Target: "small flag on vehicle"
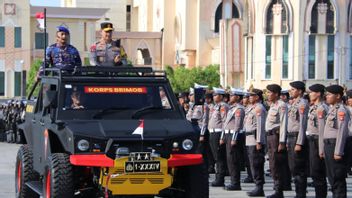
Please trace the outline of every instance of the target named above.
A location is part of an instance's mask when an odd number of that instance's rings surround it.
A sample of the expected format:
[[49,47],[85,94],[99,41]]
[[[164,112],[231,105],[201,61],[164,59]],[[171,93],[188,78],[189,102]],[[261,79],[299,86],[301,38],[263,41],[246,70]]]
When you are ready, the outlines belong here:
[[139,125],[134,131],[132,134],[133,135],[140,135],[142,140],[143,140],[144,125],[144,120],[140,120],[140,124]]
[[38,22],[38,26],[36,26],[42,30],[44,29],[44,17],[45,17],[43,12],[37,12],[36,15],[35,15]]

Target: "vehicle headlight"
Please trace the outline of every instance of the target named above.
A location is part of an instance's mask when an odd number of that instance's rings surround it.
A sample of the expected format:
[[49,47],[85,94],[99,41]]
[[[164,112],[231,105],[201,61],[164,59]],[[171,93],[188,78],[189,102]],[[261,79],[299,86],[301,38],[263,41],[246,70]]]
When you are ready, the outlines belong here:
[[174,142],[173,144],[173,148],[178,148],[179,145],[178,142]]
[[87,151],[89,148],[89,142],[87,140],[83,139],[81,140],[77,143],[78,150],[79,149],[81,151]]
[[193,142],[189,139],[185,139],[182,143],[182,145],[183,149],[188,151],[192,149],[193,147]]

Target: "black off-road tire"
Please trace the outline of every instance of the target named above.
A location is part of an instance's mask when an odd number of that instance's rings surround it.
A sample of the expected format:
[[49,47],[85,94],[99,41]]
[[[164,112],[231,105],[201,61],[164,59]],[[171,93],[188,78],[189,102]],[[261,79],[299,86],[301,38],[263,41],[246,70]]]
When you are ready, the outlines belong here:
[[74,189],[73,170],[72,166],[69,160],[69,155],[62,153],[56,153],[49,156],[48,164],[45,169],[44,173],[43,186],[43,197],[46,198],[48,197],[53,198],[70,198],[74,197]]
[[208,172],[207,167],[204,163],[200,165],[190,166],[184,167],[180,167],[177,171],[175,177],[175,183],[176,181],[175,187],[179,189],[174,195],[174,198],[209,198],[209,183],[208,179],[209,175]]
[[27,145],[22,145],[19,149],[17,154],[16,163],[15,182],[16,198],[39,198],[39,195],[37,194],[29,188],[26,184],[26,182],[34,181],[38,181],[39,177],[39,176],[33,169],[33,154],[31,148]]

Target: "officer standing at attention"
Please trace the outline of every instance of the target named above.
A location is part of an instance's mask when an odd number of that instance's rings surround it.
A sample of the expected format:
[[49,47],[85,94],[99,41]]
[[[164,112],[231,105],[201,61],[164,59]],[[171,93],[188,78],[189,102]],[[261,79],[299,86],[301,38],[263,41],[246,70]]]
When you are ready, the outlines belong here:
[[326,88],[327,94],[326,101],[329,106],[329,110],[326,117],[326,121],[323,138],[324,140],[324,146],[319,150],[323,150],[323,156],[320,156],[325,158],[325,162],[327,173],[328,180],[331,186],[332,190],[333,197],[346,197],[347,195],[346,179],[347,175],[346,164],[347,157],[344,152],[345,150],[346,141],[348,136],[348,124],[350,117],[348,111],[342,103],[342,99],[344,88],[338,85],[332,85],[327,87]]
[[[78,50],[73,46],[67,43],[70,33],[69,31],[66,27],[60,26],[57,27],[56,39],[56,43],[49,46],[46,50],[46,55],[45,60],[46,58],[46,63],[45,67],[47,68],[49,64],[51,67],[60,69],[65,70],[68,72],[72,72],[76,66],[78,67],[82,66],[82,64],[80,56]],[[39,70],[38,75],[39,76],[43,74],[44,63],[44,61]]]
[[223,129],[220,142],[221,145],[226,144],[226,153],[227,165],[230,175],[231,183],[225,187],[225,190],[241,190],[240,178],[241,166],[243,162],[243,146],[244,142],[240,139],[240,133],[243,127],[243,120],[245,115],[245,111],[244,107],[240,103],[243,97],[243,93],[242,90],[236,89],[231,89],[230,96],[230,108],[227,114],[226,119],[223,125]]
[[200,133],[201,128],[202,124],[203,110],[203,106],[201,105],[195,105],[195,95],[194,97],[195,92],[194,88],[190,88],[190,95],[189,93],[190,102],[189,104],[190,108],[186,115],[187,120],[191,122],[194,127],[196,127],[198,132]]
[[267,112],[265,108],[262,103],[263,97],[263,92],[258,89],[254,89],[250,92],[249,103],[251,104],[248,108],[244,121],[244,130],[246,138],[246,148],[250,166],[253,177],[254,182],[256,185],[255,189],[246,194],[251,197],[258,196],[264,196],[263,186],[265,182],[264,175],[265,151],[266,140],[265,133],[265,121]]
[[101,39],[92,45],[90,49],[90,64],[96,66],[116,66],[127,65],[127,54],[126,54],[124,49],[120,44],[120,40],[115,40],[117,41],[112,40],[112,36],[114,28],[113,29],[113,24],[109,22],[105,22],[101,23]]
[[210,110],[208,128],[210,135],[209,139],[211,150],[215,160],[216,170],[215,177],[215,181],[212,182],[211,186],[217,187],[224,186],[224,180],[226,169],[225,171],[226,164],[225,166],[226,160],[226,153],[225,148],[219,145],[222,132],[223,124],[225,122],[227,113],[229,108],[227,104],[223,102],[223,97],[225,93],[224,89],[213,87],[213,94],[214,104]]
[[268,113],[265,125],[266,133],[267,137],[267,141],[269,160],[269,164],[271,171],[272,177],[274,181],[274,188],[275,192],[267,198],[283,198],[283,187],[284,178],[281,176],[284,175],[284,171],[280,171],[280,167],[283,162],[279,159],[278,155],[282,155],[279,157],[283,159],[286,151],[287,121],[287,106],[284,102],[280,100],[281,87],[276,84],[271,84],[267,86],[268,94],[268,99],[271,105]]
[[307,119],[309,107],[308,101],[302,98],[303,94],[305,91],[305,84],[300,81],[295,81],[290,83],[291,88],[290,92],[293,102],[288,109],[288,118],[287,135],[288,155],[289,165],[291,173],[294,178],[295,188],[297,198],[306,198],[307,178],[306,164],[307,156],[307,152],[305,144],[306,142],[306,137]]
[[[325,117],[328,111],[328,106],[324,103],[323,99],[325,90],[325,86],[320,84],[315,84],[309,87],[309,94],[310,100],[312,104],[309,109],[307,127],[306,134],[308,142],[309,152],[310,175],[311,175],[315,189],[315,196],[320,198],[327,198],[327,190],[326,173],[324,160],[320,156],[319,145],[323,143],[323,136],[325,124]],[[322,148],[322,144],[320,147]]]

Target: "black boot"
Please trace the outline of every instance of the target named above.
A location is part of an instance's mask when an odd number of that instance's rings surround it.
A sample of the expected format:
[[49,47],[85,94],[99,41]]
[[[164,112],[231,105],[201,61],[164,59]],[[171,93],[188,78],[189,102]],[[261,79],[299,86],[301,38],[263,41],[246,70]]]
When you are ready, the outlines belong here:
[[250,197],[260,197],[265,196],[263,189],[263,185],[256,185],[255,189],[249,192],[247,192],[247,195]]
[[223,187],[224,185],[224,177],[220,177],[219,175],[216,175],[216,178],[211,184],[212,187]]
[[315,186],[315,197],[324,198],[328,197],[327,196],[327,187],[328,186],[324,185],[317,186],[319,185]]
[[225,190],[230,191],[238,191],[242,190],[240,185],[238,184],[229,184],[228,186],[227,184],[224,188]]
[[254,183],[253,179],[250,177],[246,177],[245,180],[244,178],[242,182],[245,183]]
[[295,180],[295,188],[296,186],[295,190],[296,194],[295,198],[306,198],[306,193],[307,183],[306,179],[298,177],[296,177]]
[[275,191],[274,194],[273,194],[269,196],[266,197],[268,198],[284,198],[283,193],[283,191]]

